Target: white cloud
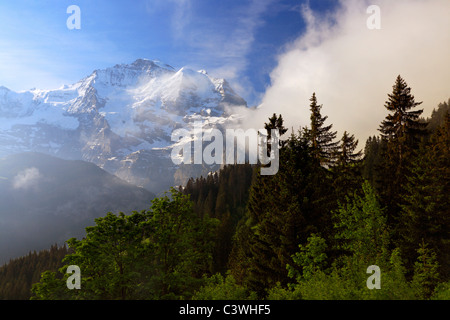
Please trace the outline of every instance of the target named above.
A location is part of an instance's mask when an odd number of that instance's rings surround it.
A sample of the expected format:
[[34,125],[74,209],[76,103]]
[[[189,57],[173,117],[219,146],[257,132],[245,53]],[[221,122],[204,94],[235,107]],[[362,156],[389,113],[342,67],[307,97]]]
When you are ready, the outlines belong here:
[[19,172],[13,179],[13,188],[16,189],[22,189],[26,190],[28,189],[37,187],[39,183],[43,176],[41,174],[37,168],[33,167],[32,167]]
[[[341,135],[344,130],[357,134],[362,148],[368,135],[378,134],[377,129],[387,113],[384,105],[395,81],[396,76],[400,74],[410,86],[417,101],[423,101],[424,116],[429,116],[433,108],[450,97],[450,88],[448,84],[448,76],[450,69],[450,20],[447,15],[450,10],[450,0],[397,0],[361,1],[341,1],[341,8],[331,15],[319,16],[304,6],[301,12],[307,24],[307,31],[294,42],[286,46],[286,50],[278,57],[278,65],[271,73],[271,86],[267,89],[257,116],[249,119],[248,126],[261,127],[268,117],[275,112],[284,116],[286,127],[296,130],[301,126],[309,125],[309,99],[315,91],[319,104],[323,104],[322,113],[329,116],[328,120]],[[365,12],[370,4],[377,4],[381,10],[381,30],[368,30],[366,23],[370,15]]]

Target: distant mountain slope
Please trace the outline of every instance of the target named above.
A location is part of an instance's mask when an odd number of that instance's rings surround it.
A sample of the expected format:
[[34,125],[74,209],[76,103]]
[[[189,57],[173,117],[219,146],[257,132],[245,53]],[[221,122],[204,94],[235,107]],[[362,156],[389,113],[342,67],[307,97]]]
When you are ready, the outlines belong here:
[[38,153],[24,153],[0,158],[0,265],[11,258],[26,254],[31,250],[38,250],[46,248],[55,243],[62,243],[71,237],[79,237],[83,235],[85,226],[94,225],[94,218],[103,216],[108,212],[130,212],[134,210],[141,210],[149,208],[154,195],[145,189],[134,186],[101,169],[94,164],[82,161],[63,160],[58,158]]
[[[33,89],[28,91],[16,92],[0,86],[0,157],[16,153],[34,151],[57,156],[66,159],[77,159],[91,162],[131,183],[145,187],[156,194],[175,184],[184,184],[190,176],[180,172],[180,168],[172,163],[170,155],[172,143],[171,134],[175,128],[191,128],[194,121],[204,121],[210,127],[220,127],[237,121],[237,116],[230,115],[229,108],[247,108],[247,103],[231,87],[225,79],[213,78],[203,70],[195,71],[188,68],[175,69],[161,62],[144,59],[139,59],[130,64],[119,64],[112,67],[95,71],[90,75],[71,85],[66,85],[54,90],[45,90]],[[178,179],[174,179],[176,171]]]

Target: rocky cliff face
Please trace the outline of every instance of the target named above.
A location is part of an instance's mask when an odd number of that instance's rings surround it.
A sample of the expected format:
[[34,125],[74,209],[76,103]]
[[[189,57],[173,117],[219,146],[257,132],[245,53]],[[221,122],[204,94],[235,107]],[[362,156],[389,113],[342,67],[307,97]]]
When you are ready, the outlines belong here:
[[155,193],[159,193],[174,185],[183,184],[192,175],[204,174],[215,168],[203,165],[181,166],[174,165],[170,157],[172,147],[171,134],[176,128],[192,128],[193,121],[202,121],[210,127],[221,128],[235,122],[236,117],[228,112],[229,107],[247,107],[246,102],[234,92],[226,80],[213,78],[204,71],[194,71],[187,68],[176,70],[170,66],[157,61],[139,59],[130,64],[122,64],[102,70],[96,70],[89,76],[72,85],[67,85],[55,90],[41,90],[37,89],[21,92],[14,92],[4,87],[0,87],[0,157],[16,153],[33,151],[45,153],[67,159],[78,159],[91,162],[129,182],[146,188]]

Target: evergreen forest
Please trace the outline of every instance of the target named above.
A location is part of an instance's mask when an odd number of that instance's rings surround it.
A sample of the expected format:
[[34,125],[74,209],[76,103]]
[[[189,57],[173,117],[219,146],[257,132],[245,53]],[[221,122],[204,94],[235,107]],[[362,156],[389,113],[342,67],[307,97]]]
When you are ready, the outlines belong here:
[[[220,170],[203,177],[189,180],[185,186],[170,189],[165,195],[154,199],[147,210],[116,214],[106,213],[87,229],[83,239],[68,239],[65,245],[15,259],[0,267],[0,299],[67,300],[161,300],[260,300],[366,300],[409,300],[450,300],[450,129],[449,100],[438,105],[427,119],[406,82],[399,74],[383,106],[386,116],[377,129],[379,134],[370,137],[362,146],[353,133],[345,131],[340,137],[333,129],[332,119],[323,114],[319,96],[313,93],[309,101],[310,123],[287,134],[282,114],[275,114],[265,122],[265,129],[279,129],[279,172],[275,175],[260,175],[261,165],[240,164],[223,166]],[[81,289],[68,290],[67,281],[72,274],[66,272],[70,265],[78,265],[81,271]],[[379,288],[368,289],[368,266],[379,266],[380,276]]]

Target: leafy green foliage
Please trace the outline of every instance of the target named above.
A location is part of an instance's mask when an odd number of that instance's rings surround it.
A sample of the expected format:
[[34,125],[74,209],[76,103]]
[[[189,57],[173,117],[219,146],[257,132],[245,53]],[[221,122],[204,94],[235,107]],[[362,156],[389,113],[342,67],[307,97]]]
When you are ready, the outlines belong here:
[[303,279],[307,280],[313,277],[313,275],[324,269],[327,261],[326,249],[327,247],[325,239],[322,238],[316,234],[312,234],[308,239],[308,241],[306,245],[299,244],[299,252],[296,252],[292,257],[293,263],[297,266],[301,267],[301,273],[294,267],[288,264],[286,267],[288,271],[288,276],[297,280],[297,282],[301,282]]
[[438,268],[439,266],[436,258],[436,254],[433,250],[428,248],[426,244],[422,242],[418,250],[419,257],[415,264],[414,269],[414,276],[412,282],[419,294],[421,298],[428,298],[432,295],[435,288],[439,281],[439,277]]
[[256,294],[244,286],[237,284],[234,278],[231,274],[227,274],[225,277],[220,274],[216,274],[206,279],[206,284],[197,291],[193,297],[193,300],[253,300],[257,298]]
[[33,300],[67,300],[72,298],[72,295],[70,291],[68,291],[65,281],[63,280],[67,278],[61,279],[56,272],[46,271],[41,274],[40,282],[33,284],[31,291],[32,291],[33,295],[30,299]]
[[381,259],[386,259],[386,254],[389,242],[389,231],[387,227],[387,220],[381,207],[380,206],[375,192],[368,182],[364,182],[362,186],[363,196],[356,195],[353,199],[340,207],[335,214],[335,224],[337,244],[338,248],[351,255],[363,259],[365,263],[374,264],[379,263]]
[[450,300],[450,282],[445,282],[447,283],[439,283],[435,289],[430,299],[433,300]]
[[[171,194],[153,200],[151,210],[134,213],[128,216],[122,213],[118,215],[108,213],[105,217],[96,219],[96,225],[86,228],[86,236],[83,240],[70,239],[67,244],[75,251],[64,259],[67,264],[79,266],[82,272],[82,290],[64,291],[74,299],[178,299],[192,296],[193,290],[201,285],[201,276],[208,271],[211,263],[214,232],[217,223],[216,219],[201,219],[194,214],[188,197],[173,189]],[[48,294],[50,288],[62,288],[53,274],[45,274],[39,283],[34,286],[33,291],[36,299],[46,299],[55,297]],[[60,269],[62,274],[67,269],[67,265]],[[65,285],[64,279],[59,281]]]

